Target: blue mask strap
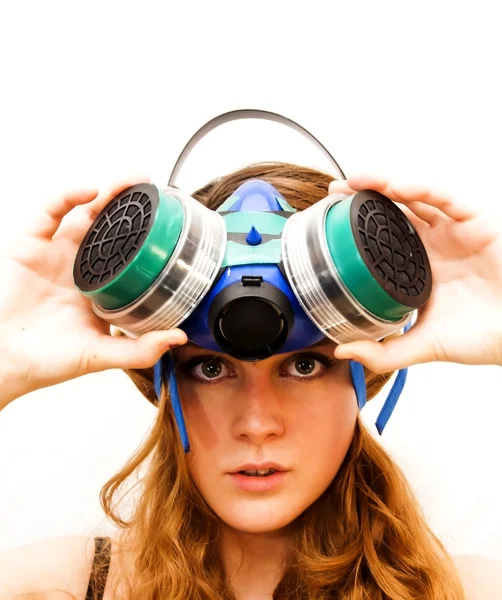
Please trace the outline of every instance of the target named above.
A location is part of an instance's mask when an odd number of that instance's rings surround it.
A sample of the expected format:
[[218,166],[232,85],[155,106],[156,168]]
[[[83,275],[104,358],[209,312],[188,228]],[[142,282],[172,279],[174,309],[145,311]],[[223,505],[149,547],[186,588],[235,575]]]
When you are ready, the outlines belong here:
[[366,388],[366,384],[364,374],[364,369],[361,363],[350,360],[350,367],[352,378],[353,385],[356,395],[358,407],[360,412],[365,405],[367,401]]
[[405,384],[408,372],[408,368],[400,369],[387,398],[384,403],[375,423],[378,432],[381,436],[384,429],[393,412]]
[[[384,403],[375,423],[378,432],[381,436],[384,429],[394,410],[406,382],[408,372],[408,368],[400,370]],[[364,367],[359,363],[354,361],[350,361],[350,367],[353,384],[355,390],[358,406],[360,411],[364,407],[367,401],[367,397],[366,384],[364,376]],[[410,329],[411,324],[407,324],[404,328],[405,333]]]
[[167,353],[154,365],[154,385],[157,396],[160,400],[162,381],[168,381],[170,398],[173,411],[178,430],[185,454],[190,451],[190,446],[179,395],[179,392],[175,376],[174,366],[170,355]]
[[157,398],[160,400],[161,392],[161,387],[163,379],[163,363],[162,358],[154,365],[154,386]]

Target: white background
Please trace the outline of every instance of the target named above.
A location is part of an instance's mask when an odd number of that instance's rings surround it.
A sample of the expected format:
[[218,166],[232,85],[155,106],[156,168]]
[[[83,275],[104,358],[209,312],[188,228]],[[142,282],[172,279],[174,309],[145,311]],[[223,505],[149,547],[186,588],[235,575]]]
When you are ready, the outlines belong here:
[[[129,174],[146,173],[159,185],[165,184],[178,153],[193,132],[208,119],[234,108],[260,108],[280,112],[302,123],[329,147],[346,173],[367,171],[442,188],[500,219],[502,198],[499,180],[502,138],[500,60],[502,56],[501,25],[497,2],[329,2],[325,1],[183,2],[1,2],[0,7],[0,161],[1,183],[0,246],[9,242],[25,219],[55,193],[83,185],[105,185]],[[110,531],[99,506],[98,493],[102,484],[121,466],[147,433],[155,412],[120,371],[109,371],[31,394],[6,408],[0,416],[0,549],[56,534]],[[435,364],[411,368],[406,389],[381,441],[407,472],[432,526],[453,553],[481,554],[502,559],[501,467],[502,372],[497,368]],[[177,182],[189,192],[213,176],[221,175],[254,160],[294,160],[327,169],[326,161],[302,137],[280,126],[247,121],[225,126],[210,136],[197,148]],[[371,427],[380,405],[376,402],[365,409],[364,418]]]

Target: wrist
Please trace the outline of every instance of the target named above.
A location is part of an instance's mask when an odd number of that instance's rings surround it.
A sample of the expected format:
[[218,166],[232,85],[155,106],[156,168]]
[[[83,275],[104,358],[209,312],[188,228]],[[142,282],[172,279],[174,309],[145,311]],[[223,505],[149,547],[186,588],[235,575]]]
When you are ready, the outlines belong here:
[[17,385],[15,385],[14,379],[6,369],[2,367],[0,371],[0,411],[17,398],[23,395],[21,391],[17,389]]
[[495,348],[496,350],[495,355],[495,359],[494,363],[498,366],[502,366],[502,314],[498,321],[499,325],[496,337],[496,343]]
[[9,359],[9,355],[1,345],[0,348],[0,411],[13,401],[29,392],[25,385],[25,378],[21,375],[20,371]]
[[502,367],[502,336],[498,341],[496,348],[497,350],[495,358],[494,364]]

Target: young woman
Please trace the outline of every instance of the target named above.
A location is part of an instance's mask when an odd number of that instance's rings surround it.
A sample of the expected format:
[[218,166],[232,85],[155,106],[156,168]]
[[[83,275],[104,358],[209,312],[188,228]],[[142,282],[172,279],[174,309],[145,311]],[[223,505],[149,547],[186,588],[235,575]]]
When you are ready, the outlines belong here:
[[[364,177],[338,181],[323,173],[289,164],[257,164],[208,184],[192,196],[214,210],[242,183],[255,177],[270,182],[295,208],[302,209],[331,193],[373,189],[400,203],[426,245],[433,271],[434,284],[432,296],[411,330],[378,343],[365,341],[338,346],[327,339],[300,352],[276,355],[258,362],[245,362],[186,343],[186,335],[180,330],[150,332],[135,340],[116,334],[90,310],[89,303],[75,288],[72,277],[73,261],[80,243],[95,217],[114,195],[137,181],[126,181],[98,195],[96,190],[72,192],[48,206],[1,259],[0,328],[0,404],[1,408],[28,392],[89,373],[122,367],[149,401],[156,402],[152,367],[165,352],[172,352],[176,361],[179,389],[191,442],[191,453],[184,455],[164,385],[151,435],[129,463],[102,488],[101,499],[106,515],[120,528],[116,540],[74,537],[49,540],[5,552],[0,558],[0,598],[99,598],[123,600],[337,599],[452,600],[501,597],[502,583],[495,581],[500,571],[484,561],[460,560],[460,572],[428,526],[402,473],[360,422],[349,370],[349,357],[365,364],[368,398],[375,396],[396,369],[431,361],[502,365],[502,232],[469,208],[425,188],[396,187],[387,181]],[[139,499],[129,519],[122,517],[117,503],[124,483],[146,465]],[[272,469],[281,471],[280,484],[269,490],[257,475],[255,492],[241,488],[237,472]]]

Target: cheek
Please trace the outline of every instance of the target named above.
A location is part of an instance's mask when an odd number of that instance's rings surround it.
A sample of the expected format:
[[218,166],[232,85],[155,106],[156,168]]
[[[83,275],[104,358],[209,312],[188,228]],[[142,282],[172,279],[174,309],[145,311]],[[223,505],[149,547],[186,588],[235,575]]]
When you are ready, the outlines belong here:
[[218,391],[218,387],[224,386],[212,386],[206,385],[207,389],[201,385],[197,386],[180,380],[178,384],[190,444],[194,451],[198,450],[201,455],[216,451],[229,427],[229,411],[225,410],[226,394],[224,389]]
[[351,384],[347,382],[330,383],[310,396],[298,413],[290,423],[290,433],[298,450],[301,464],[314,475],[318,476],[321,480],[320,485],[327,484],[332,480],[345,456],[352,439],[358,412],[356,398]]
[[231,411],[228,403],[236,400],[228,394],[224,386],[215,386],[190,385],[188,382],[184,384],[179,383],[179,388],[191,450],[186,456],[189,473],[195,485],[210,508],[224,521],[230,520],[224,508],[228,503],[228,491],[225,487],[223,466],[231,464],[235,452],[235,444],[230,433],[231,429]]

